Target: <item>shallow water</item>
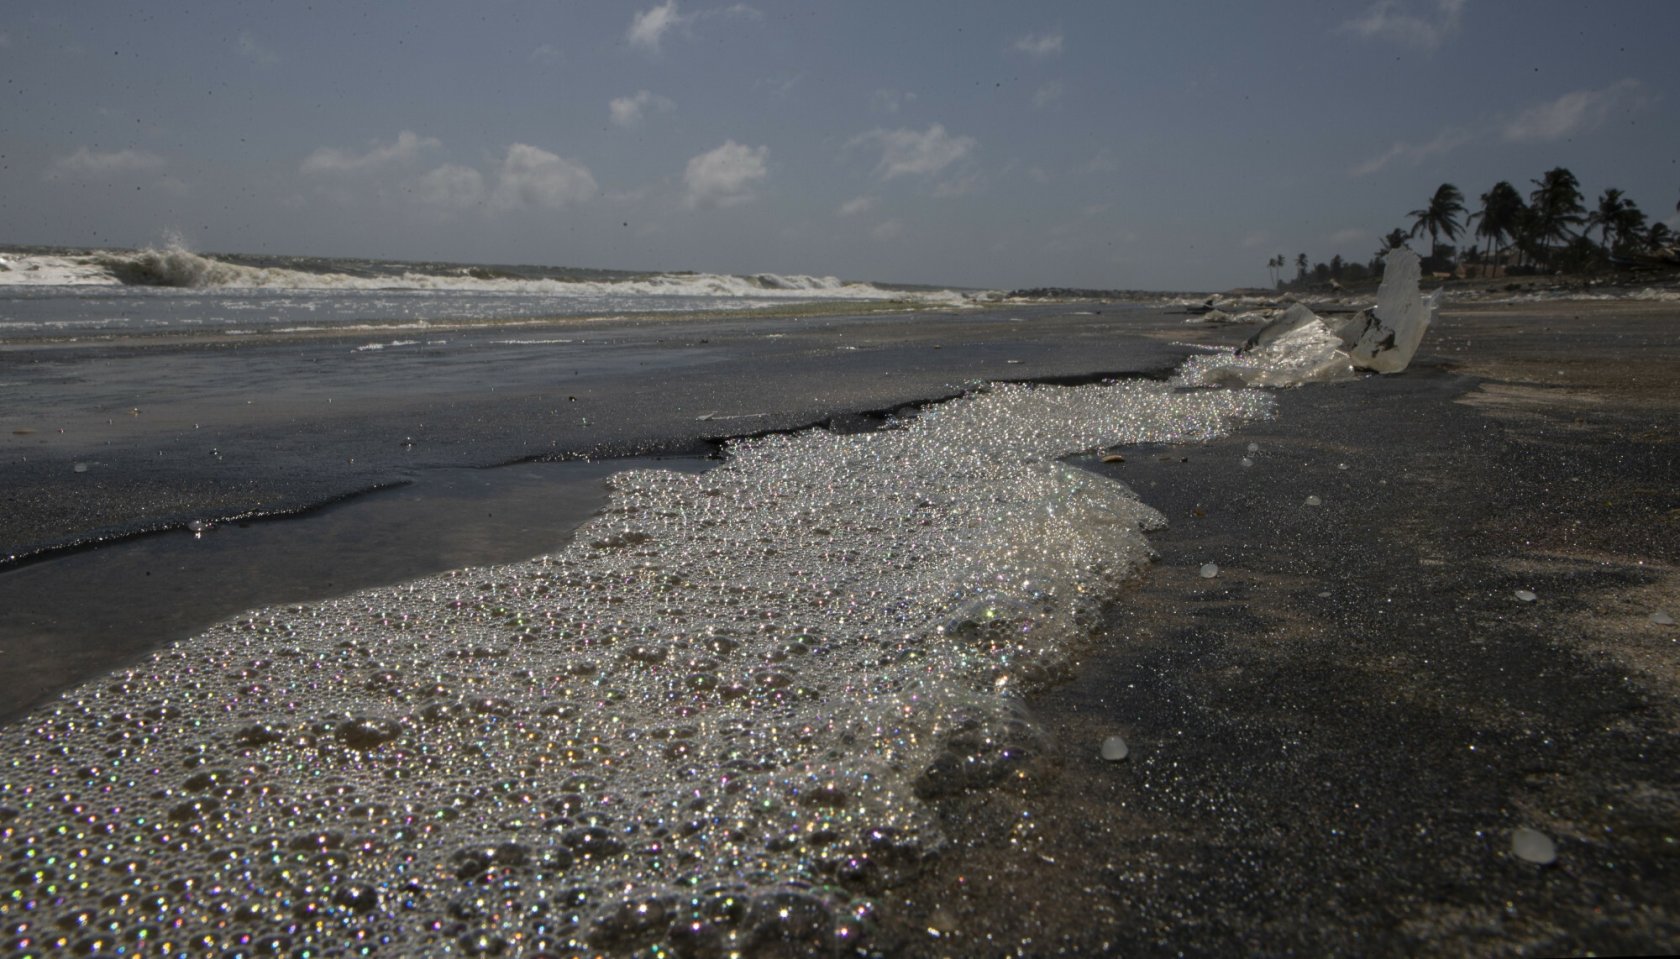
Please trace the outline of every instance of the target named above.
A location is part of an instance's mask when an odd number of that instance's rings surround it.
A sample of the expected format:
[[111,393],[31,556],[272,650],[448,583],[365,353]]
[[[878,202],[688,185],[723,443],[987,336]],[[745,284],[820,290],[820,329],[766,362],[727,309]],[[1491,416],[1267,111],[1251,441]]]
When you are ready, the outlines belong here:
[[403,485],[351,498],[296,516],[214,525],[122,540],[0,571],[0,720],[12,718],[57,688],[102,672],[246,610],[325,598],[459,568],[514,562],[562,548],[576,528],[607,503],[606,478],[627,468],[702,470],[714,464],[698,458],[632,458],[613,460],[516,464],[492,469],[415,470]]

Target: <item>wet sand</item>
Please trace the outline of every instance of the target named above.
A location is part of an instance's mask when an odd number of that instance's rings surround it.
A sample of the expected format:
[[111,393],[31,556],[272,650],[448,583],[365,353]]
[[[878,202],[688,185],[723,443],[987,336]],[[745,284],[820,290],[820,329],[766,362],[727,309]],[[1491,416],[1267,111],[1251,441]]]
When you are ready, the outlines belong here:
[[[1659,608],[1680,616],[1680,501],[1674,423],[1680,420],[1680,310],[1657,303],[1448,307],[1407,374],[1279,392],[1279,417],[1204,446],[1124,450],[1125,463],[1088,465],[1125,481],[1172,522],[1150,539],[1160,553],[1093,637],[1076,674],[1029,701],[1044,738],[1014,779],[936,801],[951,842],[914,882],[884,893],[875,943],[883,955],[1320,954],[1535,954],[1674,951],[1680,940],[1680,628],[1650,622]],[[1169,365],[1187,341],[1234,345],[1249,328],[1185,326],[1183,317],[1154,313],[1119,322],[1060,306],[1029,330],[1005,317],[843,322],[799,348],[771,340],[772,354],[711,355],[704,377],[672,372],[659,403],[622,397],[616,422],[625,450],[692,448],[696,437],[752,431],[697,416],[764,412],[765,429],[829,420],[868,425],[863,413],[959,389],[965,379],[1068,377]],[[428,413],[489,457],[524,448],[531,434],[485,426],[502,398],[427,399]],[[383,411],[328,422],[315,441],[334,455],[398,424]],[[1511,854],[1511,831],[1526,825],[1556,841],[1557,862],[1541,867]],[[231,499],[185,487],[175,517],[200,515]],[[702,383],[756,365],[765,375],[737,383],[721,403]],[[1101,347],[1121,333],[1157,344],[1119,360]],[[118,525],[143,485],[97,500]],[[1126,761],[1104,762],[1098,746],[1117,733],[1131,744]],[[71,527],[43,524],[8,541],[47,542]],[[509,401],[516,415],[555,397],[534,389]],[[253,451],[295,425],[289,419],[249,441]],[[873,330],[872,356],[848,349]],[[388,443],[381,469],[409,451]],[[420,469],[460,465],[440,454]]]
[[[941,805],[952,846],[920,884],[889,898],[893,955],[1526,955],[1674,953],[1680,942],[1680,628],[1650,621],[1680,606],[1680,388],[1680,317],[1672,306],[1556,304],[1448,309],[1405,375],[1280,392],[1279,417],[1200,448],[1126,450],[1126,463],[1091,465],[1129,483],[1173,524],[1150,538],[1160,553],[1093,641],[1074,681],[1032,697],[1044,744],[1018,781]],[[1512,832],[1526,826],[1555,841],[1556,862],[1542,867],[1513,855]],[[1104,762],[1099,744],[1118,733],[1131,747],[1126,761]]]
[[426,332],[272,337],[146,337],[0,345],[0,565],[45,551],[186,524],[293,512],[443,468],[484,467],[542,457],[588,457],[711,452],[716,439],[825,424],[856,429],[895,407],[951,396],[982,380],[1057,380],[1158,372],[1174,368],[1189,349],[1136,331],[1177,326],[1182,317],[1155,318],[1126,306],[1031,304],[981,312],[672,318],[560,319],[545,324],[430,326]]

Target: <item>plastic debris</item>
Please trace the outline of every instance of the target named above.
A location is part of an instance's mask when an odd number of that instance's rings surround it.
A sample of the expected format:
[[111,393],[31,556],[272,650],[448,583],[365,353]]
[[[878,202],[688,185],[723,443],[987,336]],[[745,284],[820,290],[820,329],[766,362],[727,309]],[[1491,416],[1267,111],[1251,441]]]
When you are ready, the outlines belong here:
[[1513,854],[1522,860],[1540,865],[1548,865],[1554,862],[1557,857],[1555,844],[1552,839],[1540,832],[1529,827],[1519,827],[1512,832],[1511,849]]
[[1113,735],[1105,739],[1101,746],[1101,755],[1104,760],[1115,762],[1126,759],[1129,754],[1129,747],[1124,738],[1118,735]]

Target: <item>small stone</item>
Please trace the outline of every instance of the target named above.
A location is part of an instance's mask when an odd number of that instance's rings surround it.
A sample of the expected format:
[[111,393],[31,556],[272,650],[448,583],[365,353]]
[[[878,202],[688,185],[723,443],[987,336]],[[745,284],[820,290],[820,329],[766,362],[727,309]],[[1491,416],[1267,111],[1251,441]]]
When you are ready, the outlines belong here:
[[1259,446],[1257,442],[1250,442],[1247,446],[1247,451],[1251,453],[1258,452]]
[[1244,468],[1249,468],[1254,465],[1254,461],[1249,457],[1244,456],[1239,462],[1239,465]]
[[1202,578],[1211,579],[1217,577],[1219,573],[1219,567],[1214,563],[1210,562],[1203,565],[1200,569],[1199,574]]
[[1676,621],[1674,617],[1665,610],[1657,610],[1651,614],[1649,618],[1650,622],[1656,625],[1675,625]]
[[1536,601],[1538,595],[1533,592],[1525,589],[1520,589],[1514,592],[1516,597],[1520,602],[1529,603]]
[[1341,471],[1345,471],[1349,469],[1349,465],[1345,463],[1337,463],[1337,469]]
[[1310,495],[1306,498],[1305,503],[1307,506],[1316,507],[1321,505],[1322,501],[1320,497],[1316,495]]
[[1556,849],[1554,841],[1537,830],[1527,827],[1519,827],[1513,831],[1511,842],[1512,853],[1522,860],[1540,865],[1548,865],[1556,861]]
[[1105,761],[1116,762],[1126,759],[1129,754],[1129,747],[1124,738],[1118,735],[1106,737],[1101,746],[1101,756]]
[[73,467],[73,472],[78,473],[85,473],[88,469],[88,464],[84,462],[76,462]]

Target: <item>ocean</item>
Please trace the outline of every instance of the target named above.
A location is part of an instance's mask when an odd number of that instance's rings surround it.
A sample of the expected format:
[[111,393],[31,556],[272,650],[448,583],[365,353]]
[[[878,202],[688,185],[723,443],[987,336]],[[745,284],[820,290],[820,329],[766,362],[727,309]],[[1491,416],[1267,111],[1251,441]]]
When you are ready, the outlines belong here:
[[[135,518],[155,489],[241,457],[252,474],[292,470],[303,503],[405,464],[409,483],[435,476],[461,448],[486,465],[499,459],[566,458],[600,449],[568,434],[531,449],[533,434],[487,419],[586,395],[578,366],[620,386],[597,417],[613,417],[631,391],[677,407],[690,437],[714,437],[717,465],[660,469],[656,461],[608,472],[606,501],[551,552],[339,594],[248,609],[70,689],[13,721],[0,739],[0,834],[9,853],[0,917],[20,954],[68,950],[114,954],[866,955],[883,894],[912,877],[951,842],[934,811],[943,798],[1015,777],[1039,750],[1040,735],[1021,697],[1065,679],[1108,604],[1150,558],[1147,533],[1165,522],[1124,486],[1076,462],[1117,446],[1199,444],[1272,414],[1268,392],[1196,387],[1162,377],[1103,379],[1121,361],[1036,357],[1029,346],[1053,322],[1080,324],[1088,337],[1128,314],[1002,304],[997,295],[888,288],[829,279],[559,272],[298,260],[244,261],[175,251],[10,254],[0,277],[0,421],[8,428],[4,477],[48,501],[66,485],[99,477],[130,494],[87,491],[93,518],[21,528],[2,578],[42,569],[65,547],[99,546],[151,528],[194,537],[297,504],[254,492],[255,478],[188,489],[186,505]],[[801,342],[839,303],[892,306],[899,314],[862,314],[823,341],[820,378],[788,357],[730,367],[688,329],[738,337],[759,351]],[[1004,346],[951,344],[975,376],[928,373],[893,338],[924,315],[942,311]],[[791,410],[857,406],[823,394],[903,373],[872,417],[797,430],[759,396],[744,408],[753,364]],[[396,438],[404,400],[433,409],[455,432],[443,443],[418,426]],[[1085,383],[1005,382],[1083,367]],[[381,434],[373,465],[354,463],[369,431]],[[322,401],[362,405],[355,428]],[[194,443],[191,468],[158,467]],[[482,394],[462,417],[454,390]]]

